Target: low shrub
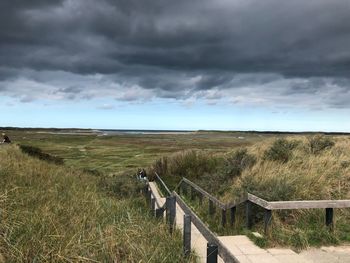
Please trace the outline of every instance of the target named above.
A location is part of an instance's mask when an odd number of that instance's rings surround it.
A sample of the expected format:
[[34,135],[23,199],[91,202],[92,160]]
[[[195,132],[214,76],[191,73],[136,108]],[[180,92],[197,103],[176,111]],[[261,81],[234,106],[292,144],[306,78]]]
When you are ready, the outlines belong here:
[[299,142],[297,141],[289,141],[285,139],[277,139],[268,150],[265,151],[264,155],[264,159],[268,160],[277,161],[284,162],[282,163],[288,162],[292,155],[292,150],[297,146]]
[[188,150],[190,151],[185,151],[175,155],[171,158],[171,162],[169,168],[169,170],[172,174],[180,176],[186,176],[190,178],[197,178],[201,175],[207,172],[209,173],[213,171],[216,167],[216,159],[206,153],[193,150]]
[[64,162],[63,158],[46,153],[43,152],[40,148],[32,146],[24,145],[19,145],[21,151],[29,155],[37,158],[41,160],[44,160],[51,163],[54,163],[58,165],[63,165],[64,163]]
[[111,177],[107,177],[105,176],[101,177],[100,181],[99,182],[99,186],[104,190],[121,199],[130,198],[137,196],[141,193],[145,185],[144,182],[142,182],[136,179],[137,178],[132,176],[126,175],[119,175],[121,176]]
[[167,157],[163,157],[155,161],[155,162],[152,167],[153,170],[152,175],[156,172],[160,175],[165,175],[168,171],[168,159]]
[[309,142],[310,152],[314,154],[317,154],[321,152],[326,149],[328,149],[334,146],[335,145],[334,141],[330,138],[323,135],[316,135],[314,136],[309,138]]
[[197,184],[210,193],[216,195],[221,195],[225,193],[229,189],[230,185],[228,182],[229,177],[224,173],[222,172],[218,172],[216,173],[210,173],[212,174],[207,173],[203,174],[195,183]]
[[[172,155],[168,157],[164,157],[155,162],[152,167],[152,173],[157,172],[164,180],[167,185],[171,188],[175,187],[182,178],[185,177],[191,180],[199,179],[203,175],[207,173],[210,174],[215,172],[218,166],[219,161],[218,158],[207,153],[193,150],[189,150],[187,151],[179,152]],[[149,177],[151,181],[153,177]]]
[[256,157],[253,155],[248,153],[247,149],[238,149],[230,156],[225,159],[225,171],[228,176],[232,178],[232,177],[239,176],[242,172],[244,169],[252,167],[256,162]]

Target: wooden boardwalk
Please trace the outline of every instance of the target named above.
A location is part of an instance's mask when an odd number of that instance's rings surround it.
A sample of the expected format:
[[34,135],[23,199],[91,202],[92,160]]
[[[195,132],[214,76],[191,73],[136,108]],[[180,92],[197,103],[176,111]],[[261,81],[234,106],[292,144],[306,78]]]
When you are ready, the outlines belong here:
[[[244,263],[314,263],[302,256],[289,249],[268,249],[266,250],[258,247],[249,239],[245,236],[240,235],[238,236],[219,236],[218,238],[221,242],[234,256],[237,260],[237,262]],[[200,258],[200,262],[206,262],[207,256],[207,244],[208,242],[195,225],[192,222],[191,227],[191,246],[192,248]],[[165,202],[165,198],[162,198],[155,183],[150,181],[149,186],[153,193],[156,200],[156,208],[163,206]],[[183,230],[184,214],[185,214],[182,208],[177,203],[176,208],[176,227],[182,231]],[[218,257],[218,262],[224,262],[222,258]]]

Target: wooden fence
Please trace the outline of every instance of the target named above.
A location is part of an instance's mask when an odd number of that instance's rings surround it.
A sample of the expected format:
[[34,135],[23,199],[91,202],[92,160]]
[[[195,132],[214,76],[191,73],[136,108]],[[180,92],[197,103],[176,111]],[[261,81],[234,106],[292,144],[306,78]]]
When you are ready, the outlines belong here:
[[[218,255],[226,262],[231,263],[239,263],[239,261],[223,244],[214,233],[210,231],[210,230],[175,191],[171,192],[166,198],[166,201],[164,205],[157,201],[156,194],[148,184],[145,187],[145,193],[147,200],[151,207],[151,211],[154,216],[162,218],[165,210],[166,214],[166,221],[169,227],[170,233],[173,233],[176,220],[176,203],[184,211],[183,238],[183,245],[184,257],[189,257],[191,250],[191,224],[193,223],[207,241],[207,263],[217,263]],[[159,183],[158,187],[168,189],[165,184],[157,174],[155,180]]]
[[205,197],[208,201],[209,215],[213,215],[218,207],[221,212],[221,225],[227,227],[227,211],[230,211],[230,225],[233,226],[235,222],[237,205],[245,205],[245,209],[246,227],[251,229],[253,225],[253,205],[264,209],[264,232],[267,233],[272,219],[272,210],[301,209],[325,209],[325,223],[331,229],[333,229],[333,213],[335,208],[350,208],[350,200],[319,200],[297,201],[268,201],[249,193],[242,197],[226,204],[219,200],[196,184],[185,178],[180,181],[172,193],[157,172],[155,175],[155,181],[166,197],[166,202],[162,205],[156,197],[156,195],[147,182],[145,192],[153,214],[157,217],[162,218],[165,210],[166,212],[166,221],[169,226],[169,231],[172,233],[174,229],[176,214],[176,204],[178,204],[185,213],[183,234],[184,240],[183,244],[185,256],[188,256],[191,250],[191,223],[193,223],[208,242],[207,247],[207,263],[213,263],[217,262],[217,256],[220,255],[225,262],[239,262],[235,257],[222,243],[218,238],[200,219],[185,202],[180,195],[183,194],[188,194],[188,188],[190,188],[190,197],[192,201],[197,197],[201,205]]
[[215,211],[214,205],[221,210],[221,224],[225,227],[227,223],[227,211],[230,211],[230,225],[234,225],[235,219],[236,209],[238,205],[245,204],[246,216],[246,226],[250,229],[253,224],[253,214],[252,205],[256,205],[264,210],[264,231],[266,235],[272,219],[272,210],[281,210],[304,209],[325,209],[325,224],[332,230],[334,226],[333,220],[334,208],[350,208],[350,200],[318,200],[296,201],[268,201],[261,198],[250,193],[248,193],[244,196],[232,202],[225,204],[194,183],[184,177],[178,185],[179,193],[187,193],[187,187],[190,187],[191,191],[191,197],[192,201],[197,195],[201,204],[204,197],[208,199],[209,203],[209,215],[214,215]]

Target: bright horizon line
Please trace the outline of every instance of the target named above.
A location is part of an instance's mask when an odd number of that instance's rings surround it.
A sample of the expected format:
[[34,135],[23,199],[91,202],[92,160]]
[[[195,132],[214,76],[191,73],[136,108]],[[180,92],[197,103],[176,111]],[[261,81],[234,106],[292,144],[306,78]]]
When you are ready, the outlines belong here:
[[67,130],[71,129],[78,130],[78,129],[83,130],[94,130],[117,131],[162,131],[167,132],[165,131],[184,132],[196,132],[200,131],[209,132],[241,132],[272,133],[314,133],[337,134],[350,134],[350,132],[342,131],[323,131],[321,130],[317,131],[303,130],[305,131],[282,130],[241,130],[219,129],[182,129],[144,129],[140,128],[136,129],[120,128],[97,128],[75,127],[44,127],[22,126],[3,126],[5,127],[0,127],[0,129],[5,129],[3,130],[10,129],[56,129]]

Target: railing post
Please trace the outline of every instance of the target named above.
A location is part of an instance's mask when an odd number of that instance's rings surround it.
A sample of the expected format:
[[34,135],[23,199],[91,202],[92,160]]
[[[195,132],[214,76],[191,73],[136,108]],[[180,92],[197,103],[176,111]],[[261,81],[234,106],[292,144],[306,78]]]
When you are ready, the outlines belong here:
[[207,243],[207,261],[205,262],[210,263],[217,263],[218,261],[218,246],[215,244]]
[[213,201],[209,199],[209,215],[213,215],[215,212],[215,207]]
[[269,226],[271,222],[272,216],[272,211],[268,209],[265,209],[264,220],[264,231],[265,235],[267,235]]
[[144,194],[147,198],[148,188],[148,184],[146,184],[143,190],[144,190]]
[[152,193],[150,189],[148,189],[147,192],[146,197],[147,201],[147,205],[150,205],[151,203],[151,201]]
[[334,212],[333,208],[326,208],[326,226],[330,228],[330,230],[333,230],[333,216]]
[[186,257],[190,256],[191,250],[191,215],[186,215],[185,213],[184,217],[184,221],[183,236],[183,249],[185,257]]
[[174,229],[176,214],[176,197],[174,196],[170,196],[166,198],[166,219],[169,226],[169,230],[171,234],[173,233]]
[[221,224],[222,222],[222,227],[225,227],[227,222],[227,216],[226,209],[222,209],[222,217]]
[[182,189],[183,196],[185,196],[186,198],[187,194],[187,184],[184,183]]
[[153,215],[155,215],[155,211],[156,199],[155,198],[151,198],[151,215],[155,216]]
[[253,224],[252,209],[252,204],[248,199],[246,202],[246,227],[249,229],[251,229]]
[[231,227],[234,226],[236,217],[236,207],[231,207],[230,210],[230,225]]
[[200,205],[204,204],[203,203],[203,194],[201,193],[200,192],[198,196],[199,204]]
[[164,209],[163,208],[159,208],[155,210],[155,214],[156,218],[163,218]]
[[191,187],[191,198],[190,196],[191,200],[193,200],[195,199],[195,191],[194,187],[191,186],[190,189]]

